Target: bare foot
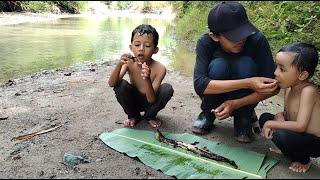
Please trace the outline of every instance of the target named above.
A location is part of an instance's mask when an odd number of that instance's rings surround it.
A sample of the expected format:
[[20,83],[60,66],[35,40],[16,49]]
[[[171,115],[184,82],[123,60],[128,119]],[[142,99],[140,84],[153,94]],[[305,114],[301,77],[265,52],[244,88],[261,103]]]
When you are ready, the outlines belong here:
[[253,141],[253,139],[245,135],[241,135],[237,137],[236,136],[236,140],[241,143],[249,143]]
[[269,148],[269,151],[279,154],[282,154],[281,150],[277,148]]
[[310,162],[306,164],[302,164],[299,162],[293,162],[289,168],[291,170],[295,172],[302,173],[306,173],[309,169],[311,165],[311,162]]
[[126,126],[128,126],[132,127],[136,125],[138,121],[134,118],[130,119],[128,119],[123,121],[122,123]]
[[155,119],[157,120],[149,120],[148,123],[149,123],[151,127],[156,128],[156,127],[160,127],[162,123],[160,122],[162,121]]

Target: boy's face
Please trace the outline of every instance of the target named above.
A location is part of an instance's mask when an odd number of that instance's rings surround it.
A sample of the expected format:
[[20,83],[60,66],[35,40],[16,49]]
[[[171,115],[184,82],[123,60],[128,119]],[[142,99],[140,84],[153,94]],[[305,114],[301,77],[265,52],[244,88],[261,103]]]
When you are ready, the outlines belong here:
[[133,40],[130,46],[129,46],[131,51],[133,52],[134,56],[138,58],[138,60],[142,62],[142,63],[147,61],[151,59],[152,55],[158,52],[158,47],[155,46],[154,42],[154,38],[152,34],[146,34],[146,33],[141,36],[140,33],[136,33],[133,38]]
[[237,42],[233,42],[229,40],[225,37],[222,35],[216,35],[210,32],[209,34],[212,39],[217,42],[220,42],[220,45],[223,49],[225,51],[228,53],[238,53],[242,51],[245,45],[246,39],[246,38]]
[[275,59],[276,65],[276,69],[274,73],[275,77],[275,78],[279,83],[280,87],[285,88],[291,87],[292,86],[296,84],[301,81],[299,79],[300,73],[296,67],[297,66],[292,65],[292,63],[294,59],[294,54],[285,52],[279,52],[278,54],[277,52]]

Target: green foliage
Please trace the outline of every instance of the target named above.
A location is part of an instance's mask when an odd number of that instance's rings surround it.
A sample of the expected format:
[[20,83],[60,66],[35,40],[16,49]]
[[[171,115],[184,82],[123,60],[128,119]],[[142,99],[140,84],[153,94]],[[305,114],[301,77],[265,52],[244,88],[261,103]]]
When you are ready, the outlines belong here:
[[[264,33],[269,41],[273,56],[282,47],[287,44],[294,42],[301,41],[313,44],[320,50],[320,23],[320,2],[312,1],[240,1],[246,9],[249,18],[254,25],[263,33]],[[177,11],[178,17],[177,25],[176,27],[178,36],[183,39],[188,39],[194,46],[201,33],[208,32],[207,25],[207,16],[211,8],[216,2],[191,2],[185,1],[175,3],[175,7]],[[318,70],[313,78],[314,84],[320,84],[320,73]]]
[[164,10],[171,8],[171,2],[157,1],[113,1],[111,2],[104,2],[108,7],[109,9],[126,10],[132,10],[137,12],[146,13],[153,13],[158,12],[158,13]]
[[87,4],[87,2],[83,1],[1,1],[0,4],[0,11],[8,12],[25,11],[41,13],[47,12],[56,13],[64,12],[69,13],[80,13],[80,10],[84,9]]
[[302,41],[314,44],[318,48],[320,48],[320,39],[314,37],[320,37],[320,31],[319,27],[320,23],[320,2],[307,2],[299,1],[293,2],[289,1],[277,2],[268,2],[243,2],[243,3],[247,10],[248,15],[253,23],[265,34],[270,42],[273,52],[275,52],[285,45],[289,43],[298,41]]
[[207,31],[207,19],[208,13],[210,9],[215,3],[216,2],[208,1],[196,1],[194,2],[179,2],[175,4],[175,7],[177,7],[179,11],[177,13],[180,18],[178,19],[176,29],[178,35],[183,39],[189,41],[194,42],[198,39],[201,34]]
[[117,1],[117,9],[121,10],[128,9],[132,6],[132,1]]
[[112,1],[104,1],[101,3],[104,3],[109,9],[112,4]]
[[77,14],[81,12],[79,11],[85,6],[87,2],[77,1],[52,1],[52,3],[53,3],[57,6],[58,6],[61,11],[61,12],[65,12]]
[[54,12],[54,11],[56,8],[53,3],[44,1],[24,1],[26,2],[22,2],[24,11],[38,12],[42,13],[40,12]]
[[21,2],[17,1],[0,1],[0,11],[6,12],[10,12],[15,11],[19,12],[23,10],[23,8],[21,4]]

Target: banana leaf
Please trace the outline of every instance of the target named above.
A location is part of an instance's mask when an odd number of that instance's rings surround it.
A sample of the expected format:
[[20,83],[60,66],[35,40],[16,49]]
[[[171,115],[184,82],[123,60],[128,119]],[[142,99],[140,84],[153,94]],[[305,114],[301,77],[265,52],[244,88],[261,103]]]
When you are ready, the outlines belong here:
[[192,152],[179,148],[175,148],[167,144],[158,141],[155,137],[155,132],[143,130],[138,130],[127,128],[121,128],[109,133],[108,132],[102,133],[99,137],[104,143],[115,150],[126,154],[131,157],[138,157],[141,162],[170,176],[174,176],[179,179],[195,178],[200,179],[237,179],[241,178],[260,179],[266,178],[267,173],[278,161],[278,160],[266,157],[266,154],[261,154],[242,148],[228,146],[201,138],[197,136],[185,133],[181,134],[175,134],[167,132],[162,132],[165,137],[191,144],[198,141],[197,147],[203,148],[232,160],[238,165],[238,168],[236,169],[227,163],[221,162],[206,158]]

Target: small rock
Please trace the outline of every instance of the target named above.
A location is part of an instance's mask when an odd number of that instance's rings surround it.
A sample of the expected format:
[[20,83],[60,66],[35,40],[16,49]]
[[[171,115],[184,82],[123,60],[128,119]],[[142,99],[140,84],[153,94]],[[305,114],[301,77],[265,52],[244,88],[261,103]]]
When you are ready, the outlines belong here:
[[21,159],[21,156],[19,155],[15,156],[14,156],[10,159],[15,160]]
[[8,80],[9,81],[5,83],[7,86],[11,86],[16,84],[17,83],[13,80]]
[[44,171],[40,170],[42,171],[40,171],[38,176],[41,177],[44,175]]
[[20,96],[22,94],[18,92],[13,95],[17,96]]
[[53,90],[53,93],[60,93],[64,91],[64,89],[56,89],[58,90]]
[[48,178],[51,179],[56,178],[56,175],[52,175]]
[[71,76],[71,72],[67,73],[63,74],[66,76]]
[[44,88],[41,87],[35,90],[33,91],[36,92],[40,92],[44,91]]
[[96,159],[95,163],[96,162],[101,162],[103,160],[101,159]]
[[139,175],[141,171],[142,170],[138,167],[137,166],[134,170],[134,173],[137,175]]
[[6,116],[4,117],[0,117],[0,120],[6,120],[10,117]]
[[80,163],[87,163],[90,162],[86,159],[80,156],[76,156],[71,154],[65,153],[63,159],[64,163],[68,165],[76,165]]

